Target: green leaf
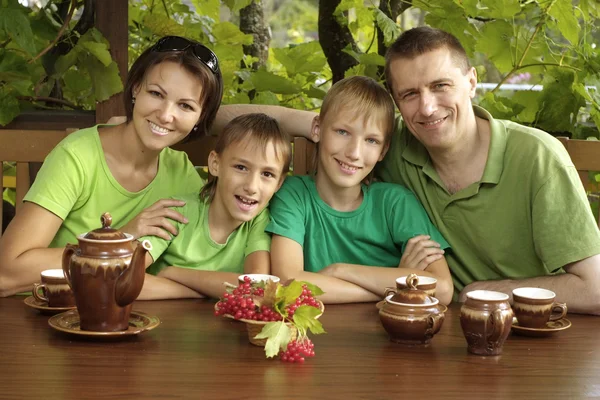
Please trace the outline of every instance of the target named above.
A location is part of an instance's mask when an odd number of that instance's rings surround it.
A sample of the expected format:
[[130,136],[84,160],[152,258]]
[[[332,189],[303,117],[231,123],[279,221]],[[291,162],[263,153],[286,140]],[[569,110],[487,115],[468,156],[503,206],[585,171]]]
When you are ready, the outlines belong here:
[[165,15],[157,14],[146,14],[143,19],[142,23],[145,28],[150,30],[153,34],[159,36],[176,35],[181,36],[185,36],[185,27],[181,25],[175,20],[170,18]]
[[223,3],[227,5],[227,6],[231,11],[235,13],[239,12],[239,10],[251,4],[253,0],[223,0]]
[[259,334],[254,337],[257,339],[267,339],[265,347],[265,351],[267,358],[273,357],[277,355],[281,349],[285,349],[290,341],[291,337],[291,330],[282,320],[277,322],[270,322],[265,325]]
[[301,283],[307,286],[307,287],[311,292],[314,298],[315,297],[321,295],[325,293],[321,288],[307,281],[301,281]]
[[309,97],[323,100],[327,92],[324,90],[318,87],[314,86],[311,85],[308,89],[303,89],[303,93],[305,94]]
[[540,92],[536,91],[527,90],[525,91],[518,91],[512,95],[512,101],[519,104],[523,107],[522,111],[514,118],[509,118],[521,123],[528,124],[533,124],[535,121],[537,113],[539,109],[538,100],[540,96]]
[[263,69],[261,69],[252,74],[250,79],[256,90],[260,92],[269,91],[280,94],[296,94],[301,92],[301,88],[292,81],[284,77],[276,75]]
[[511,19],[517,14],[521,13],[521,7],[520,0],[494,0],[485,3],[487,7],[478,14],[480,16],[485,18],[498,19]]
[[210,17],[214,21],[220,21],[220,7],[221,5],[219,0],[192,0],[192,4],[195,6],[197,14]]
[[97,42],[85,41],[87,42],[80,43],[81,47],[88,51],[91,54],[97,58],[104,66],[108,66],[113,62],[112,57],[110,53],[106,44]]
[[277,95],[270,91],[265,91],[263,92],[258,92],[254,98],[251,102],[252,104],[275,105],[279,105],[280,103],[278,98]]
[[0,30],[4,30],[13,41],[23,50],[27,53],[32,56],[36,54],[35,38],[34,37],[29,19],[26,13],[20,10],[11,8],[5,8],[0,13]]
[[228,44],[226,45],[237,44],[248,45],[253,43],[253,36],[250,34],[246,34],[240,31],[240,30],[237,26],[230,22],[223,22],[213,25],[212,35],[215,37],[215,41],[220,44]]
[[575,14],[571,0],[554,0],[551,7],[549,8],[548,13],[553,19],[553,21],[558,29],[565,38],[574,45],[577,45],[579,38],[580,25]]
[[97,101],[102,101],[106,100],[115,94],[123,90],[123,87],[117,64],[113,62],[106,68],[97,58],[90,55],[84,55],[81,60],[82,64],[89,74],[92,82],[93,91]]
[[0,81],[7,81],[27,79],[31,77],[27,68],[26,60],[18,54],[13,51],[8,51],[4,49],[0,48]]
[[55,72],[54,76],[59,76],[63,75],[66,71],[78,62],[79,57],[81,50],[79,46],[75,46],[70,52],[64,55],[59,57],[55,65]]
[[425,22],[432,26],[450,33],[458,38],[468,55],[472,57],[476,42],[476,36],[479,40],[479,36],[475,28],[466,17],[461,9],[452,3],[448,3],[442,10],[438,10],[434,13],[428,14],[425,18]]
[[375,20],[379,29],[383,32],[384,36],[384,42],[386,46],[391,45],[400,34],[400,30],[397,24],[378,8],[374,8],[373,12]]
[[344,13],[350,9],[363,7],[363,3],[364,4],[362,0],[342,0],[338,5],[335,10],[333,14],[334,16],[338,17],[342,17],[343,13]]
[[308,72],[318,72],[322,70],[326,63],[326,59],[318,40],[284,48],[274,48],[273,53],[275,57],[286,69],[290,78],[297,74]]
[[540,110],[537,117],[538,123],[542,129],[551,132],[570,132],[572,129],[580,108],[585,106],[585,99],[572,89],[576,79],[574,71],[555,68],[548,70],[543,81],[544,88],[539,99],[539,104]]
[[490,112],[495,118],[502,119],[511,119],[522,111],[524,107],[517,103],[512,102],[511,100],[505,97],[496,96],[491,92],[487,92],[484,96],[480,98],[480,105]]
[[316,318],[321,312],[320,310],[314,307],[306,305],[302,305],[296,309],[293,318],[295,324],[298,329],[304,333],[308,330],[314,334],[319,334],[326,333],[320,321]]
[[481,36],[478,40],[475,49],[489,58],[500,72],[505,73],[509,72],[513,67],[514,63],[511,44],[513,37],[513,29],[510,23],[503,20],[499,20],[487,23],[483,27]]
[[19,102],[15,97],[8,93],[4,91],[0,91],[0,125],[4,126],[13,120],[20,112]]

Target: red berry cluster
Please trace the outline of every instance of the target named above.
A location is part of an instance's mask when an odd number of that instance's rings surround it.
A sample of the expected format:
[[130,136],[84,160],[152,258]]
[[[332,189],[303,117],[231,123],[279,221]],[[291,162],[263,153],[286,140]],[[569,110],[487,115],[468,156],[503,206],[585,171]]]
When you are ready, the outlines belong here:
[[[280,321],[284,318],[272,308],[264,305],[259,308],[253,301],[252,296],[259,297],[264,297],[264,288],[253,285],[249,277],[245,277],[244,282],[239,284],[231,293],[225,293],[222,299],[217,303],[215,315],[219,316],[227,314],[232,316],[236,319],[244,319],[268,322],[275,321]],[[312,292],[304,284],[302,293],[293,304],[289,305],[286,309],[288,317],[285,319],[291,321],[297,308],[303,305],[307,305],[319,308],[319,302],[312,296]]]
[[309,338],[305,338],[301,341],[293,340],[288,345],[286,351],[280,352],[280,359],[285,362],[291,362],[302,363],[305,361],[305,357],[313,357],[315,354],[314,349],[314,345]]

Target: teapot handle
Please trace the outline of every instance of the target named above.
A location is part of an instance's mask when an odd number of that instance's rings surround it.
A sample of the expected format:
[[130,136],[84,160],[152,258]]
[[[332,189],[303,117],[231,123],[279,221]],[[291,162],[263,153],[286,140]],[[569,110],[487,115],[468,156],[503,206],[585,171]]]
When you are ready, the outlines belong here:
[[62,256],[62,267],[66,281],[71,289],[73,289],[71,281],[70,266],[71,257],[75,252],[78,248],[76,245],[66,244],[66,246]]

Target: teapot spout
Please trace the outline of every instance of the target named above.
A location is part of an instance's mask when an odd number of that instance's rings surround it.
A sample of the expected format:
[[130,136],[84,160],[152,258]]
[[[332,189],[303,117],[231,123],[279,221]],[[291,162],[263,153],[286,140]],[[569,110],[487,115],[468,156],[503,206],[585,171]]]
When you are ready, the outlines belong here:
[[115,294],[115,301],[119,306],[124,307],[132,303],[139,295],[143,287],[145,275],[145,257],[148,251],[152,249],[152,245],[148,240],[144,240],[134,251],[129,267],[125,269],[116,281]]

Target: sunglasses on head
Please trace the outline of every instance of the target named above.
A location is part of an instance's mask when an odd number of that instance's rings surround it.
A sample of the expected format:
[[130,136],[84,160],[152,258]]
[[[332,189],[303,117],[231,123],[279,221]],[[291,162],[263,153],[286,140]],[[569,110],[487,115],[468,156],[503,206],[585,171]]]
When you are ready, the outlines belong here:
[[191,48],[194,55],[216,75],[220,73],[219,69],[218,58],[210,49],[200,43],[194,42],[182,37],[176,36],[167,36],[160,39],[153,47],[153,51],[159,52],[178,51],[185,51]]

